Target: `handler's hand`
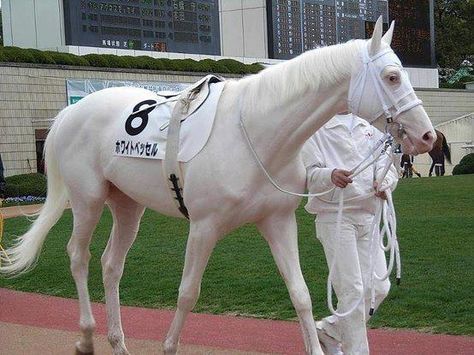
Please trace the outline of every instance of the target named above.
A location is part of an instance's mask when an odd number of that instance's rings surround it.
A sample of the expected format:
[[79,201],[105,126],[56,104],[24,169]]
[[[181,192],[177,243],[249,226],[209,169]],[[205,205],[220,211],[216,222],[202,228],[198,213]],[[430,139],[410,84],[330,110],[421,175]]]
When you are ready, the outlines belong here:
[[336,187],[344,188],[350,183],[352,183],[352,179],[350,178],[351,172],[346,170],[338,169],[334,169],[331,174],[331,180]]
[[375,190],[376,191],[375,196],[380,198],[384,200],[387,200],[387,197],[385,191],[377,191],[377,189],[378,185],[376,181],[375,180],[373,186]]

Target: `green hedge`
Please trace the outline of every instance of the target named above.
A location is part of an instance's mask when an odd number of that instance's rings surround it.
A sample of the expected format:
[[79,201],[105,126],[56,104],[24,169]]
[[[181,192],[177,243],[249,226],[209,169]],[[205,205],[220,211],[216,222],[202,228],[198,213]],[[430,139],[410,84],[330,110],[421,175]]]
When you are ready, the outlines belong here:
[[10,197],[18,197],[27,196],[44,197],[46,196],[47,186],[46,179],[45,175],[37,173],[33,173],[31,174],[24,174],[11,176],[5,178],[6,184],[5,198]]
[[263,69],[262,65],[258,63],[248,65],[232,59],[224,59],[216,61],[211,59],[206,59],[198,61],[190,59],[180,59],[154,58],[147,56],[140,56],[136,57],[128,56],[119,56],[107,54],[90,54],[82,56],[78,56],[73,54],[49,51],[42,51],[35,49],[24,49],[16,47],[0,47],[0,62],[30,63],[41,64],[50,64],[112,68],[142,69],[155,70],[186,71],[193,72],[212,73],[251,74],[256,73]]
[[470,153],[470,154],[465,155],[461,160],[459,164],[454,167],[452,174],[455,175],[470,174],[474,174],[474,153]]

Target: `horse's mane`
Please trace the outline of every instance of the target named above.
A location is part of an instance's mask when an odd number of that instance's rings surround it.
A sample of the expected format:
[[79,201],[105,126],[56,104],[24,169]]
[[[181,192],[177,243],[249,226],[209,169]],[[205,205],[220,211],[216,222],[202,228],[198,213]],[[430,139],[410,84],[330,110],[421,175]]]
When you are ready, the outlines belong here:
[[354,40],[346,43],[310,50],[293,59],[268,67],[259,73],[245,78],[239,81],[244,85],[245,98],[242,103],[245,111],[250,110],[264,112],[276,101],[281,103],[287,102],[295,97],[309,91],[314,92],[329,84],[340,83],[351,74],[354,58],[360,47],[366,41]]

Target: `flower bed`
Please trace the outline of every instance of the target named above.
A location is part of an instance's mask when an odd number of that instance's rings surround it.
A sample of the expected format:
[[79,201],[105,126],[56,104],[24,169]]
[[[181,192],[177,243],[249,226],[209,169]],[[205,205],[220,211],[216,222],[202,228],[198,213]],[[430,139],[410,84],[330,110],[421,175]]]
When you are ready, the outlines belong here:
[[45,201],[45,197],[27,196],[21,196],[19,197],[9,197],[3,200],[4,205],[5,204],[11,205],[18,204],[27,204],[42,203]]

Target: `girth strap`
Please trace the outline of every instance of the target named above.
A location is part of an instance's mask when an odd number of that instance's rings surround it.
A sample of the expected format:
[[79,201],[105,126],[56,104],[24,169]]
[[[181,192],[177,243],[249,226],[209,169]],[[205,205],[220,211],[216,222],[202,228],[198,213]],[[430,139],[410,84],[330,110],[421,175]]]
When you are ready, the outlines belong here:
[[174,192],[175,197],[174,197],[177,202],[179,211],[189,220],[189,217],[187,209],[184,202],[182,193],[183,189],[181,172],[179,166],[178,159],[179,145],[179,141],[181,122],[187,114],[189,105],[184,102],[184,99],[179,99],[173,109],[168,128],[164,165],[165,174],[167,178],[168,187]]
[[174,107],[169,123],[168,128],[166,147],[164,162],[164,170],[168,185],[173,194],[178,206],[179,211],[189,220],[188,211],[184,203],[183,194],[183,180],[178,160],[180,130],[182,122],[191,114],[199,108],[207,98],[210,93],[210,84],[224,80],[221,78],[213,75],[209,75],[182,92]]

